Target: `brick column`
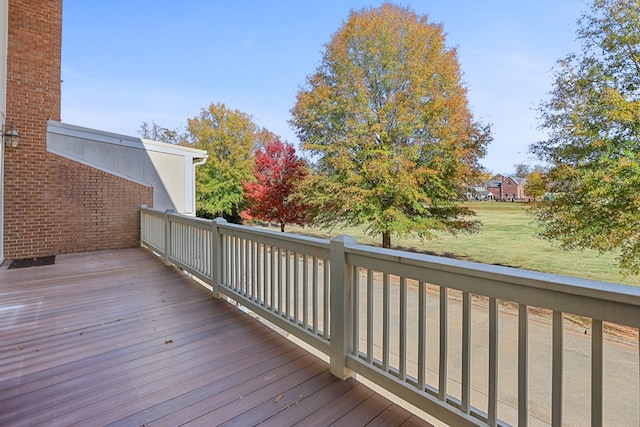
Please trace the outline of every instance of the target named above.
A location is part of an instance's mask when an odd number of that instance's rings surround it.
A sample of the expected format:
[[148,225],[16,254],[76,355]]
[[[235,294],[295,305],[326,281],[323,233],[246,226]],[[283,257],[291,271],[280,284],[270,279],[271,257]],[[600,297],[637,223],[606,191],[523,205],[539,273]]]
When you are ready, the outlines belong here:
[[12,258],[46,255],[52,254],[51,237],[56,231],[56,199],[52,192],[55,186],[51,181],[46,149],[46,131],[48,118],[60,120],[60,92],[62,0],[9,0],[7,64],[7,109],[6,126],[14,125],[21,135],[20,144],[15,148],[5,148],[5,169],[4,173],[5,211],[5,257]]

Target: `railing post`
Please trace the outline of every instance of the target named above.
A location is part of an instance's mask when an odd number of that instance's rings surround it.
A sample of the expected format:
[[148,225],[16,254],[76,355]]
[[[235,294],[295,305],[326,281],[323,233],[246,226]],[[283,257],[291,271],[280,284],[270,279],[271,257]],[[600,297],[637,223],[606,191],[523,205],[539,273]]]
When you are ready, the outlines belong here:
[[145,217],[144,209],[146,209],[149,207],[145,204],[142,204],[140,208],[140,245],[141,247],[145,247],[145,229],[146,231],[145,221],[146,215]]
[[217,299],[221,297],[219,290],[219,286],[222,282],[222,269],[224,268],[222,254],[223,249],[222,240],[222,236],[219,232],[219,225],[228,223],[224,218],[217,218],[212,221],[212,229],[211,240],[212,255],[211,259],[212,265],[211,271],[212,277],[212,287],[213,297]]
[[351,372],[346,366],[346,359],[349,349],[351,326],[353,318],[351,298],[353,285],[352,280],[351,267],[346,263],[345,246],[357,243],[354,239],[348,236],[341,235],[331,240],[330,245],[330,337],[330,372],[335,376],[343,380],[351,377]]
[[166,209],[165,212],[165,234],[164,261],[166,265],[170,265],[169,258],[170,254],[171,242],[171,226],[169,218],[169,215],[176,213],[173,209]]

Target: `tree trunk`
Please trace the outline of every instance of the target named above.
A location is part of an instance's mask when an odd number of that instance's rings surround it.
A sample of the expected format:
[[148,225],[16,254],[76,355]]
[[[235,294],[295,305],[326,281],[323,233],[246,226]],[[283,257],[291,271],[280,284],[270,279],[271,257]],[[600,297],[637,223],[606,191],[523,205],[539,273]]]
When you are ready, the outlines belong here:
[[280,225],[281,232],[284,232],[285,230],[285,223],[283,222],[281,222]]
[[391,236],[389,232],[383,232],[382,235],[382,244],[383,248],[391,248]]

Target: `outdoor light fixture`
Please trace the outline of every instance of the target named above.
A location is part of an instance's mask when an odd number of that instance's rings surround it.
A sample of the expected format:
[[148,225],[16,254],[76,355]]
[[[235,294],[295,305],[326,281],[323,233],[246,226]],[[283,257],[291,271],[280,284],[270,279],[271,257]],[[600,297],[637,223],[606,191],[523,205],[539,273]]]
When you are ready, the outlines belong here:
[[4,128],[2,136],[4,142],[7,147],[11,148],[15,148],[18,144],[20,139],[20,135],[12,124],[8,129]]

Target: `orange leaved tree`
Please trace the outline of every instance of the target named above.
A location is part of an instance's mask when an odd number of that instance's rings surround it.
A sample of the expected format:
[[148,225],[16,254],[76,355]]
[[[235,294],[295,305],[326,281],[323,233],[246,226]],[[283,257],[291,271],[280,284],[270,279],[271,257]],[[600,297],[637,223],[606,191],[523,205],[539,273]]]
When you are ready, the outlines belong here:
[[339,224],[364,225],[371,235],[382,235],[383,247],[389,247],[391,235],[417,234],[422,237],[432,237],[434,230],[452,233],[475,230],[480,224],[468,217],[474,213],[459,203],[463,200],[465,185],[475,181],[480,168],[477,162],[491,138],[489,128],[475,122],[469,108],[455,49],[447,48],[442,27],[406,8],[384,3],[381,7],[352,11],[348,19],[327,44],[321,64],[297,95],[297,102],[292,111],[292,123],[311,158],[316,160],[315,173],[306,181],[305,190],[317,223],[327,226]]

